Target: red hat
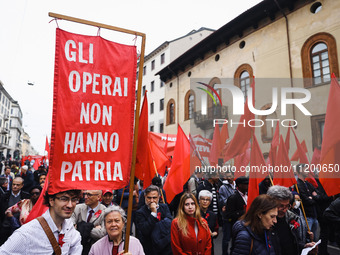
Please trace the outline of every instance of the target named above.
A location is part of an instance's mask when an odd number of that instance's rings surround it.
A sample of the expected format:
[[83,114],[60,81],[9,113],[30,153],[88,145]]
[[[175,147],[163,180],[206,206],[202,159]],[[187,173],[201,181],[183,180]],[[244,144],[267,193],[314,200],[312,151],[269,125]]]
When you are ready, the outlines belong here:
[[103,190],[103,193],[102,194],[104,195],[109,192],[109,193],[113,194],[112,190]]

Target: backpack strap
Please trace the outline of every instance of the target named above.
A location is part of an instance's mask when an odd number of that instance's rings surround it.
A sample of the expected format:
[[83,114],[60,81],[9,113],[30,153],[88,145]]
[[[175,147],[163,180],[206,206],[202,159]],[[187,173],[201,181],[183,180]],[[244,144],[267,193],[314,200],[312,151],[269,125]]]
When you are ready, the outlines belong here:
[[251,255],[253,248],[253,244],[254,240],[255,239],[251,238],[251,243],[249,255]]
[[50,242],[56,255],[61,255],[61,249],[56,239],[45,218],[41,216],[37,218],[37,219],[42,227]]

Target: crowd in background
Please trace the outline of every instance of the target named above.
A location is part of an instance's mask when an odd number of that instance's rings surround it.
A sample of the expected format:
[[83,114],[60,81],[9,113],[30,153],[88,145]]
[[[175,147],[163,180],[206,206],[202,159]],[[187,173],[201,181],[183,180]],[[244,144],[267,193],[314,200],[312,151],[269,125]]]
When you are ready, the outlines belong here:
[[[298,164],[296,168],[297,185],[291,187],[273,186],[269,175],[259,185],[260,195],[248,205],[248,178],[244,176],[234,179],[234,175],[230,172],[219,175],[212,173],[208,175],[199,172],[193,174],[183,188],[183,192],[179,194],[168,205],[163,185],[167,178],[154,177],[149,187],[143,187],[143,182],[135,178],[134,182],[130,248],[133,254],[215,254],[214,240],[222,233],[222,255],[233,254],[301,254],[302,248],[311,247],[321,238],[321,244],[310,252],[313,254],[328,254],[327,248],[329,244],[340,247],[340,197],[328,197],[317,177],[313,183],[306,180],[307,175],[304,164]],[[129,193],[129,185],[120,190],[82,190],[77,200],[62,196],[53,198],[65,203],[78,202],[74,206],[71,217],[74,227],[81,235],[82,254],[118,254],[123,248]],[[27,217],[40,195],[48,170],[42,165],[36,171],[27,165],[21,166],[14,162],[2,162],[0,181],[0,245],[4,244],[9,237],[26,222]]]

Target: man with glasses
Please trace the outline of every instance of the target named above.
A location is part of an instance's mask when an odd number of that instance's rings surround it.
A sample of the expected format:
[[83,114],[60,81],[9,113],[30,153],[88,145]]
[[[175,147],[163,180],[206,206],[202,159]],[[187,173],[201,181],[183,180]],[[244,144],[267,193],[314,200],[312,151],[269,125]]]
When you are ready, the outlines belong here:
[[77,205],[72,216],[72,219],[77,229],[81,233],[82,239],[82,244],[84,248],[82,253],[87,255],[92,245],[92,244],[104,236],[105,236],[106,232],[103,217],[103,213],[106,207],[100,203],[100,201],[102,194],[102,190],[86,190],[83,194],[85,199],[85,203]]
[[[288,188],[282,186],[276,185],[269,188],[267,194],[272,197],[275,198],[278,204],[278,209],[277,222],[273,229],[274,238],[273,242],[276,254],[287,255],[296,255],[301,254],[303,248],[314,246],[314,242],[309,243],[305,243],[302,239],[300,234],[300,230],[301,226],[298,222],[298,216],[288,210],[292,207],[290,201],[292,200],[293,196],[291,192]],[[316,248],[312,251],[315,252]]]
[[[142,243],[145,254],[151,255],[158,254],[171,254],[170,229],[172,217],[169,210],[168,206],[165,204],[159,203],[160,195],[160,191],[158,186],[151,185],[146,188],[144,193],[145,199],[145,203],[136,213],[136,217],[135,221],[137,229],[137,237]],[[156,242],[161,239],[166,241],[160,246],[163,248],[162,251],[156,250],[156,246],[152,244]],[[162,239],[161,233],[160,228],[167,230],[169,235]],[[156,233],[160,233],[158,237]],[[155,239],[155,235],[157,236]]]
[[[61,254],[71,254],[80,255],[82,251],[81,240],[79,232],[75,230],[72,220],[70,219],[78,201],[79,201],[80,190],[68,190],[51,195],[46,192],[44,198],[44,202],[49,208],[42,216],[45,220],[47,229],[49,228],[58,244],[61,250]],[[52,254],[58,248],[54,248],[41,224],[36,218],[28,223],[22,226],[14,232],[6,242],[0,248],[0,254]]]

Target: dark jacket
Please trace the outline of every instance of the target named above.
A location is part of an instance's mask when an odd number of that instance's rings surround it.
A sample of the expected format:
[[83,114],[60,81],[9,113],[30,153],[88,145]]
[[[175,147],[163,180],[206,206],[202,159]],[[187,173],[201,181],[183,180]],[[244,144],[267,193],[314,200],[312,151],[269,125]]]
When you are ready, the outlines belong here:
[[300,179],[297,180],[297,185],[299,190],[299,194],[303,204],[305,211],[307,217],[316,218],[317,218],[319,209],[317,202],[319,198],[319,196],[313,196],[312,193],[313,191],[317,192],[313,185],[307,181],[304,182]]
[[[250,255],[248,254],[257,255],[275,255],[272,238],[274,234],[270,231],[266,231],[266,235],[262,237],[256,234],[251,230],[250,226],[244,226],[244,221],[237,221],[234,225],[232,231],[232,242],[231,255]],[[251,242],[253,242],[252,250],[251,247]],[[265,238],[265,237],[267,237],[267,243]]]
[[[299,216],[290,211],[287,211],[285,216],[285,220],[287,224],[289,224],[290,231],[293,237],[294,241],[294,245],[299,254],[300,254],[306,243],[301,239],[303,239],[300,235],[300,227],[302,226],[295,225],[299,220]],[[275,248],[275,251],[276,255],[278,255],[282,254],[280,249],[285,249],[283,248],[285,247],[281,248],[280,243],[278,232],[280,232],[280,229],[276,226],[274,226],[273,231],[273,244]]]
[[24,181],[24,185],[22,189],[22,190],[26,192],[30,192],[30,189],[34,186],[36,185],[34,180],[34,176],[32,172],[29,170],[27,170],[26,174],[21,173],[20,176],[21,177],[22,177]]
[[225,216],[224,214],[224,219],[230,222],[231,222],[232,225],[245,213],[246,209],[246,204],[243,199],[239,192],[239,191],[236,190],[234,194],[230,196],[227,200],[226,207]]
[[159,204],[159,207],[157,211],[157,218],[151,215],[151,211],[148,209],[147,205],[142,206],[139,210],[136,211],[135,222],[137,229],[137,237],[140,241],[142,243],[145,254],[152,255],[157,254],[155,250],[154,249],[152,242],[152,233],[157,223],[161,220],[161,221],[165,219],[165,218],[172,219],[168,206],[164,204]]
[[325,211],[323,215],[326,221],[326,223],[332,226],[334,226],[334,238],[339,246],[340,244],[340,197],[337,198],[337,199],[333,201],[330,205]]

